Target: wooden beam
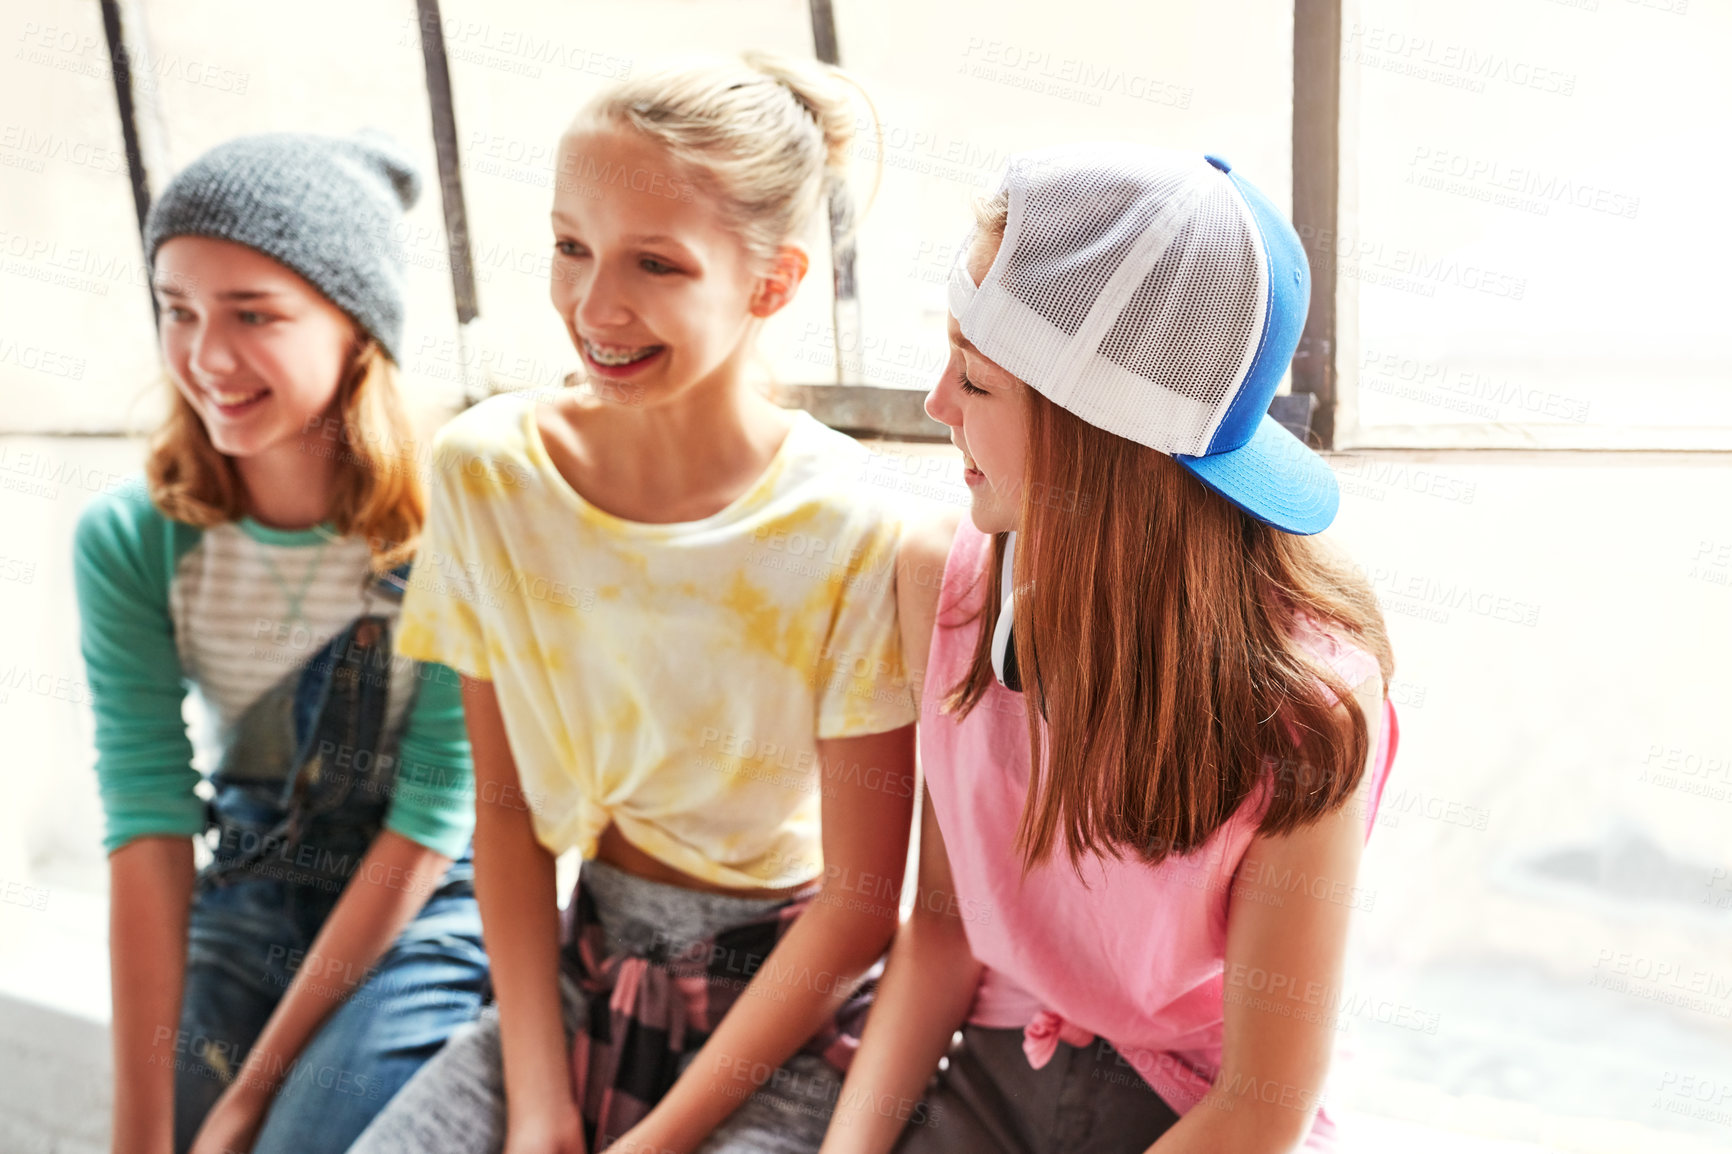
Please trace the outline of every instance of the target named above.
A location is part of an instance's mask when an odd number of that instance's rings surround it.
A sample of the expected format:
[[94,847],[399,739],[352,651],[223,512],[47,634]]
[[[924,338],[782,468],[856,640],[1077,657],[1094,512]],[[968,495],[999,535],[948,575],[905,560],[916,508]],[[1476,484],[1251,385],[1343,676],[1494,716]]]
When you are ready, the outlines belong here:
[[459,325],[464,325],[479,315],[462,183],[451,81],[438,0],[417,0],[418,20],[437,161],[453,288]]
[[463,379],[463,402],[466,407],[479,402],[491,392],[491,384],[478,369],[477,345],[481,343],[480,313],[463,185],[451,79],[438,0],[417,0],[417,14],[446,235],[448,260],[455,305],[460,366]]
[[[855,216],[848,188],[839,182],[831,191],[829,199],[829,217],[833,279],[832,322],[836,354],[834,370],[836,384],[843,384],[847,375],[842,350],[860,348],[861,319],[856,272]],[[840,54],[831,0],[809,0],[815,56],[819,61],[840,67]]]
[[1316,447],[1333,448],[1335,437],[1335,410],[1337,399],[1337,261],[1335,241],[1338,229],[1340,149],[1341,0],[1295,0],[1293,46],[1292,220],[1308,252],[1312,283],[1309,313],[1292,366],[1292,391],[1315,397],[1308,441]]
[[784,407],[805,409],[824,424],[854,436],[916,442],[949,442],[951,430],[925,413],[926,390],[902,389],[853,384],[822,384],[779,385],[774,398]]
[[[108,51],[136,219],[142,249],[146,222],[152,199],[138,125],[138,112],[132,80],[132,55],[128,47],[126,33],[118,0],[101,0],[100,7]],[[146,289],[155,318],[158,311],[156,294]]]

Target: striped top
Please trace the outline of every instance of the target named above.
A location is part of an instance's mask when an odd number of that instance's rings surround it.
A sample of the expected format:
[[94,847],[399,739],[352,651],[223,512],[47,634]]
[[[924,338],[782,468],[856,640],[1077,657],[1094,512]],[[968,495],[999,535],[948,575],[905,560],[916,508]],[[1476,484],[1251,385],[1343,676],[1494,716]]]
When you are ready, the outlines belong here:
[[[366,593],[369,551],[363,538],[338,538],[327,529],[284,531],[245,518],[205,530],[202,541],[179,557],[169,596],[181,669],[205,707],[203,727],[196,731],[195,746],[207,755],[226,746],[239,717],[260,694],[304,663],[355,617],[372,612],[396,622],[398,605]],[[400,723],[412,683],[398,674],[400,665],[393,665],[385,730]]]
[[[248,707],[300,668],[355,617],[372,612],[395,624],[398,606],[370,591],[369,549],[364,538],[337,536],[329,524],[305,530],[272,529],[249,518],[204,529],[170,520],[153,506],[140,476],[86,506],[75,532],[74,563],[83,649],[96,723],[97,771],[108,827],[104,845],[110,852],[140,836],[198,834],[206,824],[196,765],[215,766]],[[458,677],[448,668],[397,657],[391,665],[385,732],[402,725],[398,779],[385,826],[446,856],[459,857],[472,831],[472,775]],[[198,705],[190,740],[182,707],[189,692]]]

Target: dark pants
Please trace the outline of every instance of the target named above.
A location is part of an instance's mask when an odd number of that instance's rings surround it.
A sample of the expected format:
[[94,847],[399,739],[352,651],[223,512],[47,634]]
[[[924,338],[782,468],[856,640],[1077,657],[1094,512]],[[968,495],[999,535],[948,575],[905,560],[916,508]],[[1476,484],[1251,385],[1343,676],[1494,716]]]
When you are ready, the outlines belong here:
[[1081,1048],[1060,1042],[1051,1060],[1039,1070],[1031,1068],[1022,1049],[1022,1030],[964,1026],[960,1042],[951,1047],[945,1067],[932,1079],[921,1109],[914,1113],[896,1150],[902,1154],[1140,1154],[1178,1120],[1178,1115],[1107,1042],[1099,1039]]

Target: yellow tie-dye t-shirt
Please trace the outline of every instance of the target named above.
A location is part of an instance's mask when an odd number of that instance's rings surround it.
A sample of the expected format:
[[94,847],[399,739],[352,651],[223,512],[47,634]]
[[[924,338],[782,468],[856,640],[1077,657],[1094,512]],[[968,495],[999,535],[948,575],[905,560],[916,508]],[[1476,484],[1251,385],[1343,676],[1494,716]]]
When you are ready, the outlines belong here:
[[507,393],[483,401],[445,425],[434,442],[431,508],[399,624],[398,651],[494,682],[510,746],[538,838],[553,853],[576,847],[587,859],[610,820],[633,845],[689,875],[730,887],[781,887],[810,880],[823,870],[819,833],[821,791],[858,767],[817,765],[817,741],[893,730],[913,722],[916,712],[903,671],[895,613],[894,556],[899,524],[897,497],[872,481],[866,448],[801,411],[765,473],[727,508],[699,521],[655,525],[616,518],[585,501],[553,466],[538,431],[532,398]]

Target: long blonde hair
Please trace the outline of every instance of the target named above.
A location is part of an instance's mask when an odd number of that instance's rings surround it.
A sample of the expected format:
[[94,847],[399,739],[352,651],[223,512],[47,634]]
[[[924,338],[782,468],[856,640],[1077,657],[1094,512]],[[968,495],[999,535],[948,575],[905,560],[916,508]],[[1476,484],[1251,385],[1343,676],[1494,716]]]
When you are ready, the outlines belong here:
[[858,222],[846,195],[831,198],[833,190],[846,190],[846,167],[857,135],[852,100],[857,93],[871,112],[878,143],[879,164],[868,206],[875,199],[882,172],[882,129],[869,95],[850,74],[833,65],[750,50],[738,60],[708,60],[633,77],[604,91],[581,110],[573,124],[625,127],[656,143],[691,172],[717,204],[722,220],[739,236],[749,256],[761,266],[769,263],[779,246],[805,229],[819,205],[828,201],[839,211],[838,240],[851,239]]
[[[1317,820],[1349,801],[1362,776],[1369,751],[1368,723],[1356,707],[1342,678],[1313,660],[1294,636],[1305,616],[1375,655],[1385,687],[1394,670],[1393,655],[1373,590],[1348,559],[1324,538],[1291,535],[1257,520],[1211,491],[1170,457],[1095,427],[1030,389],[1028,449],[1013,578],[1019,592],[1012,632],[1028,702],[1030,779],[1016,841],[1026,870],[1064,844],[1073,865],[1086,853],[1133,854],[1151,864],[1198,850],[1247,800],[1268,790],[1258,832],[1279,835]],[[978,579],[988,582],[969,671],[945,695],[944,708],[965,717],[994,681],[990,644],[1004,595],[999,582],[1007,534],[999,533]],[[983,230],[1003,232],[1002,204],[977,206]]]
[[[369,543],[372,570],[380,574],[411,558],[426,515],[426,492],[412,455],[412,427],[399,387],[397,367],[374,338],[357,336],[342,373],[334,402],[339,422],[328,442],[336,462],[333,499],[328,516],[342,535],[363,535]],[[244,487],[231,457],[214,448],[201,417],[167,377],[172,399],[169,416],[151,437],[145,472],[152,503],[168,518],[204,528],[239,519],[246,513]]]

